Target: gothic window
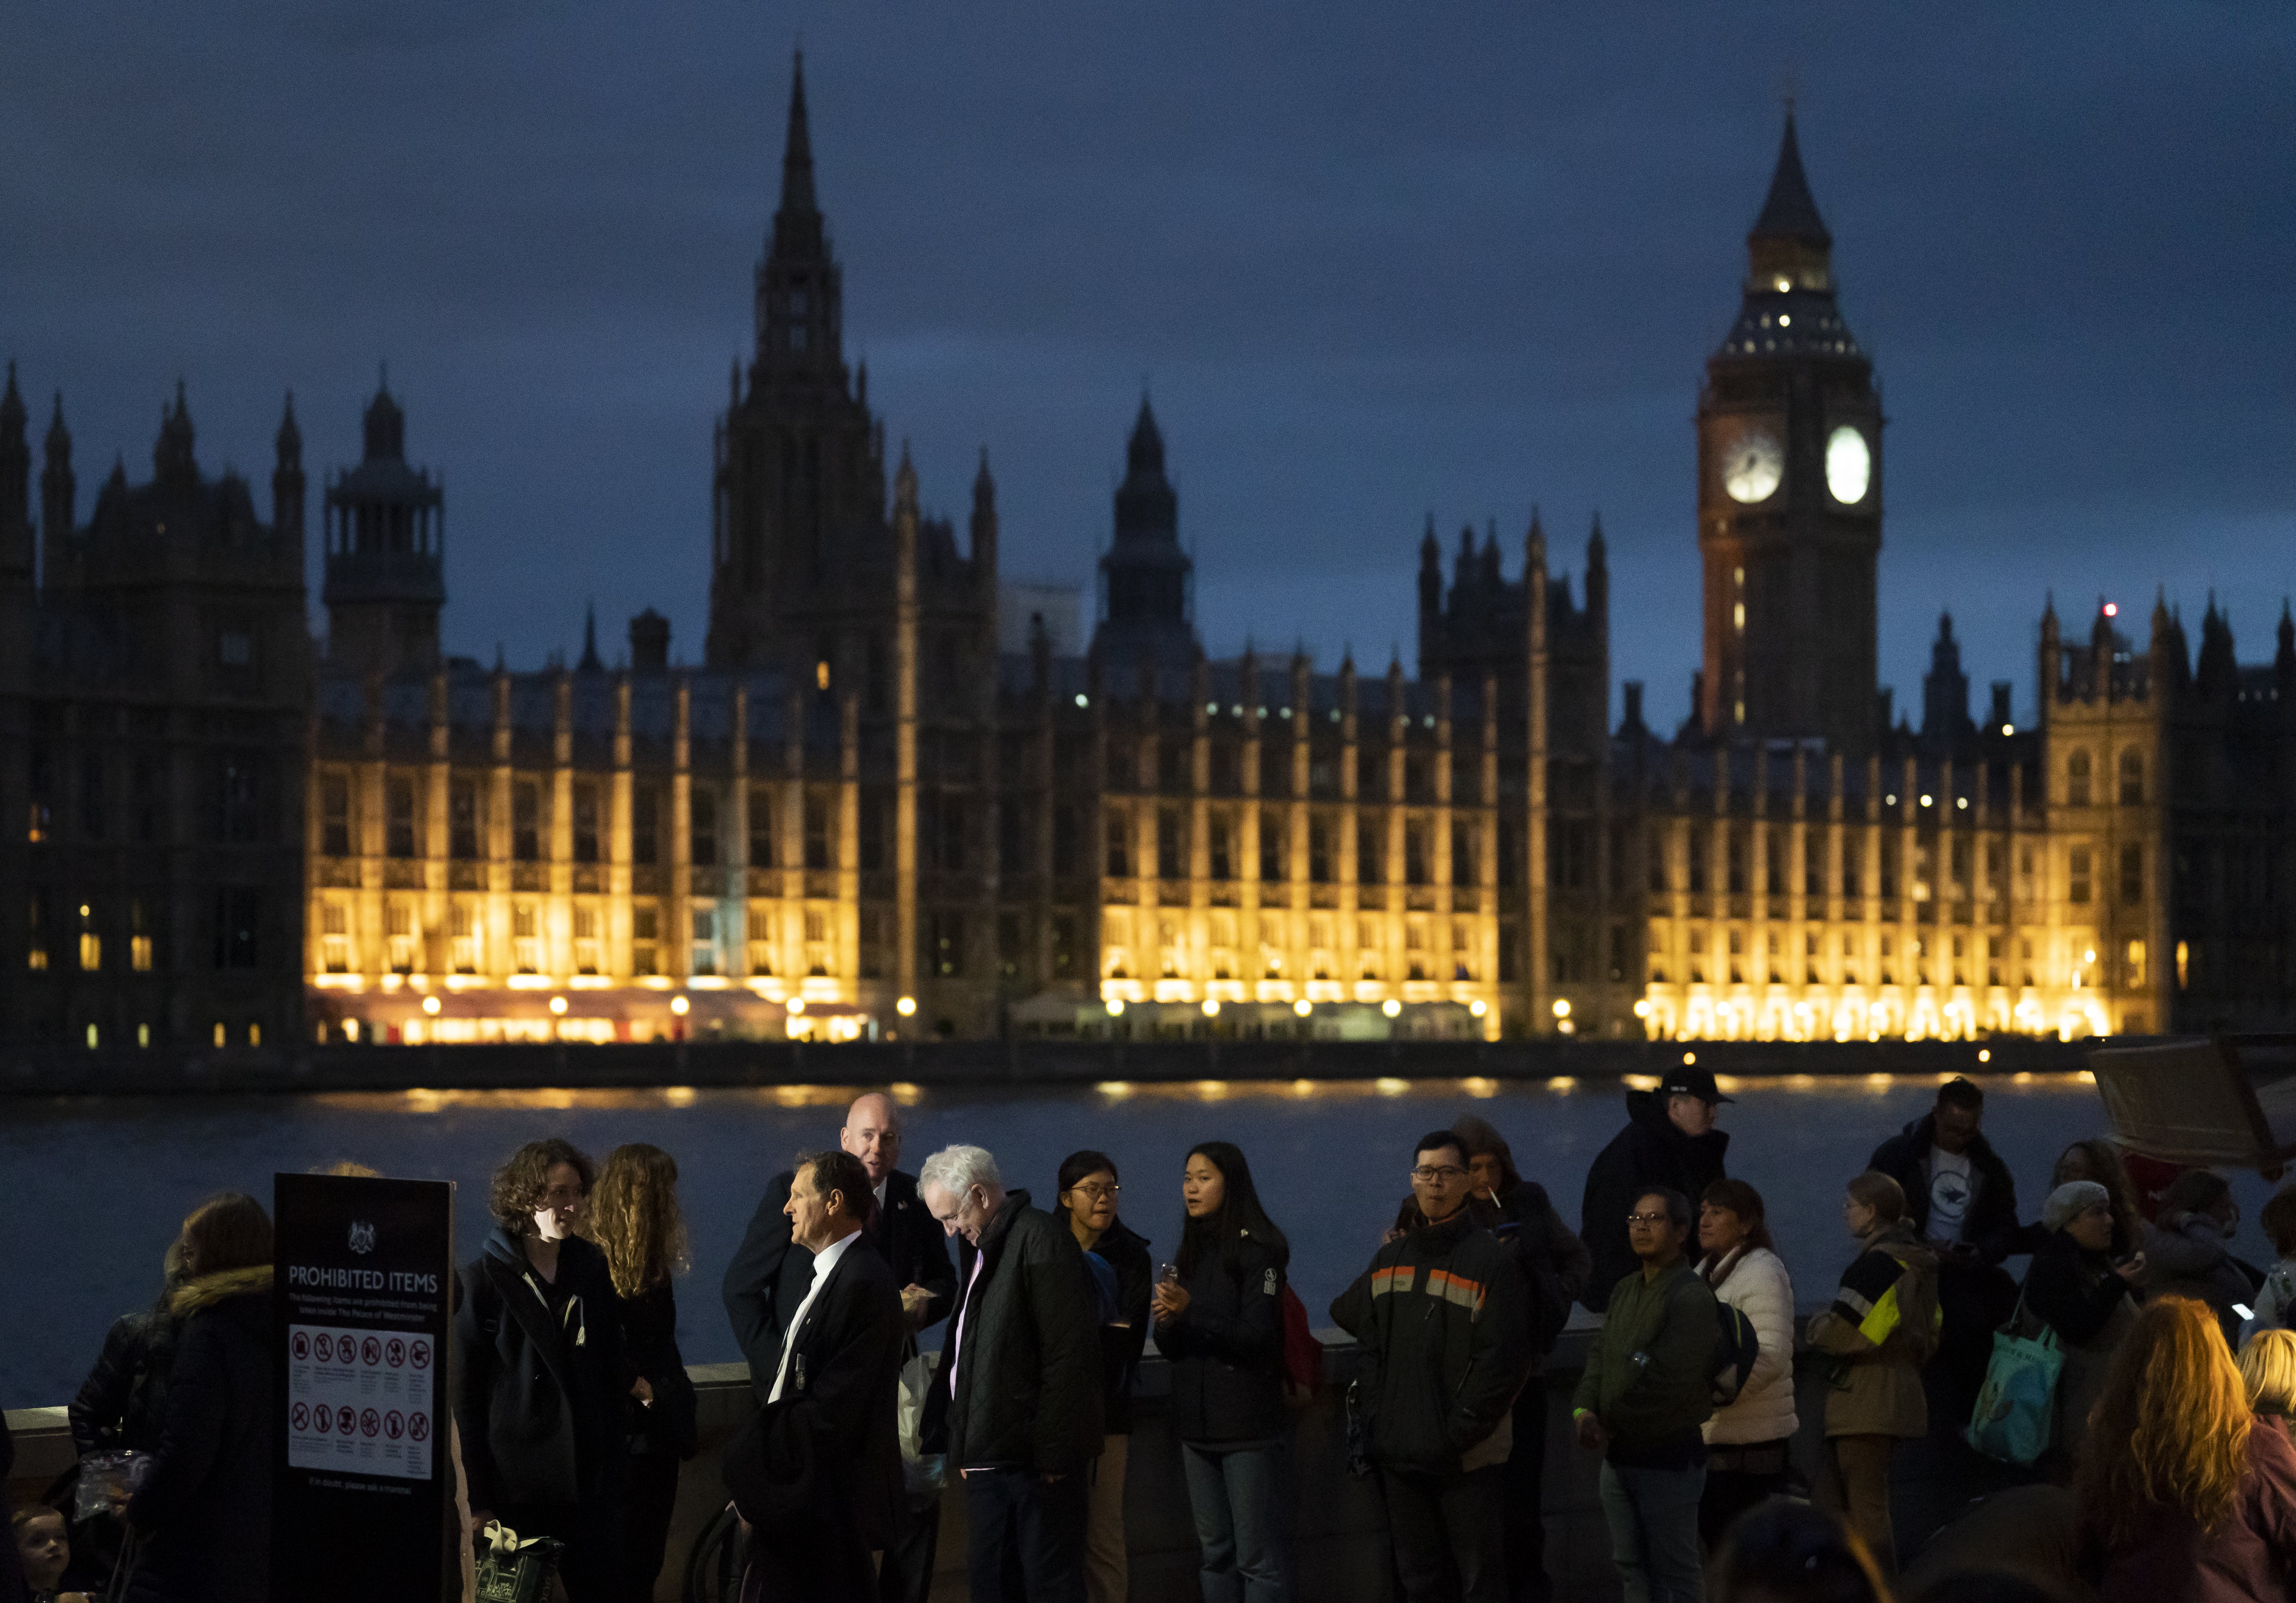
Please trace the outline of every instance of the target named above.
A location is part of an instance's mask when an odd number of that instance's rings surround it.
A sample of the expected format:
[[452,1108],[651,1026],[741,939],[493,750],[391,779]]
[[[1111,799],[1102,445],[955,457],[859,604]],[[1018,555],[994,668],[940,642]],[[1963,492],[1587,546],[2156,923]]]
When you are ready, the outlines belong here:
[[573,789],[573,861],[582,863],[594,863],[599,861],[599,797],[597,785],[592,781],[580,781]]
[[473,779],[452,780],[449,789],[450,852],[454,858],[472,861],[481,855],[478,827],[479,797],[478,784]]
[[716,973],[717,920],[714,908],[696,908],[692,912],[692,954],[691,973],[699,976],[710,976]]
[[221,757],[218,776],[218,839],[227,844],[252,844],[263,838],[263,794],[260,759],[253,753],[234,752]]
[[651,977],[659,973],[660,910],[656,905],[635,905],[632,910],[632,971],[636,977]]
[[1158,786],[1166,794],[1185,791],[1191,788],[1188,759],[1192,741],[1182,736],[1168,736],[1157,742]]
[[1822,833],[1813,830],[1805,836],[1804,863],[1804,894],[1808,896],[1822,896],[1826,894],[1825,841]]
[[2067,805],[2076,806],[2087,806],[2090,802],[2091,757],[2087,748],[2074,748],[2066,758]]
[[2120,899],[2125,905],[2137,905],[2143,904],[2144,892],[2144,847],[2138,844],[2130,844],[2121,847],[2120,862]]
[[393,774],[386,779],[386,853],[393,858],[413,858],[416,854],[415,793],[412,777]]
[[136,758],[134,773],[135,828],[137,840],[146,843],[155,841],[159,837],[164,767],[161,758],[147,755]]
[[321,788],[322,855],[345,858],[351,855],[349,819],[349,785],[345,776],[329,774],[323,779]]
[[340,901],[329,901],[322,907],[322,968],[327,973],[348,973],[351,968],[348,931],[348,909]]
[[1335,824],[1330,818],[1321,816],[1311,819],[1309,829],[1309,879],[1316,883],[1328,883],[1335,877],[1334,844]]
[[2141,806],[2144,800],[2144,757],[2137,749],[2130,748],[2121,754],[2120,760],[2119,800],[2122,806]]
[[1357,820],[1357,865],[1358,884],[1369,885],[1384,883],[1384,863],[1385,824],[1383,819],[1372,814],[1363,814]]
[[1020,876],[1029,871],[1032,865],[1030,860],[1029,819],[1026,806],[1019,797],[1008,796],[1004,800],[998,814],[999,855],[999,872],[1006,876]]
[[414,908],[403,900],[390,903],[385,911],[385,931],[387,945],[387,963],[390,972],[400,975],[410,974],[416,969],[418,938]]
[[263,896],[259,887],[227,886],[217,889],[215,907],[214,968],[225,970],[253,969],[258,966],[260,925],[263,908]]
[[520,904],[512,910],[512,942],[514,969],[518,973],[531,974],[541,972],[541,945],[537,908],[531,904]]
[[1216,881],[1234,879],[1234,828],[1232,820],[1226,813],[1213,814],[1210,821],[1210,877]]
[[514,782],[512,789],[512,856],[519,862],[532,862],[539,860],[539,784],[534,781],[521,780]]
[[154,965],[154,946],[150,905],[143,897],[134,897],[129,903],[130,968],[138,972],[150,972]]
[[1075,970],[1077,944],[1075,919],[1063,915],[1054,917],[1052,926],[1052,965],[1055,977],[1067,977]]
[[1693,822],[1687,830],[1689,892],[1702,896],[1707,893],[1709,878],[1708,871],[1709,842],[1707,830]]
[[[805,867],[810,871],[825,871],[832,867],[832,831],[828,806],[824,800],[816,797],[808,797],[803,805]],[[943,866],[962,869],[962,808],[957,813],[953,834],[957,844],[957,860]]]
[[1263,881],[1277,881],[1287,878],[1283,822],[1270,813],[1263,813],[1259,820],[1259,859],[1260,877]]
[[1426,885],[1430,878],[1427,845],[1427,826],[1424,821],[1414,820],[1406,823],[1405,830],[1405,880],[1409,885]]
[[689,805],[691,862],[694,866],[711,867],[718,863],[718,797],[713,790],[697,783],[690,793]]
[[1111,809],[1106,816],[1105,872],[1111,878],[1128,878],[1131,873],[1128,815],[1120,809]]
[[859,867],[862,871],[872,873],[882,871],[885,863],[884,839],[888,802],[882,796],[864,794],[859,806]]
[[[1476,843],[1473,826],[1463,821],[1454,821],[1451,830],[1451,877],[1453,884],[1458,886],[1472,886],[1478,883]],[[1585,845],[1584,826],[1579,826],[1582,856]]]
[[2069,853],[2069,901],[2075,904],[2087,904],[2092,899],[2092,853],[2088,848],[2076,847]]
[[1062,804],[1056,807],[1054,818],[1054,871],[1056,875],[1071,875],[1076,872],[1078,854],[1079,811],[1074,804]]
[[594,905],[580,904],[573,910],[574,965],[577,973],[593,977],[599,972],[597,930],[598,915]]
[[1788,867],[1787,837],[1784,830],[1774,829],[1769,831],[1766,841],[1765,871],[1766,894],[1775,896],[1785,895]]
[[1726,846],[1727,891],[1734,896],[1746,894],[1748,869],[1748,843],[1742,831],[1734,829],[1729,831]]
[[104,787],[104,765],[100,752],[90,751],[83,754],[81,781],[81,833],[84,838],[93,841],[103,839],[107,822]]
[[1660,827],[1653,826],[1645,837],[1646,887],[1651,893],[1662,894],[1669,890],[1664,833]]
[[1864,896],[1863,870],[1863,841],[1860,834],[1844,834],[1841,845],[1842,870],[1841,894],[1847,897],[1857,897]]
[[658,864],[660,859],[660,789],[653,783],[638,783],[632,789],[632,861],[636,865],[649,866]]
[[1187,877],[1179,814],[1176,808],[1165,807],[1158,810],[1156,825],[1158,869],[1159,877],[1167,879],[1178,879]]

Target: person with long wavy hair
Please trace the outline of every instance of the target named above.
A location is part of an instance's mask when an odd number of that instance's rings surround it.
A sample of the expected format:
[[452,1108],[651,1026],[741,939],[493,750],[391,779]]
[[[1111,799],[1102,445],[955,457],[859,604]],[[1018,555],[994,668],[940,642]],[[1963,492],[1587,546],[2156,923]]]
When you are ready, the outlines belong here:
[[2168,1297],[2147,1303],[2116,1354],[2095,1412],[2076,1483],[2084,1521],[2087,1570],[2096,1580],[2103,1603],[2227,1603],[2233,1599],[2286,1599],[2291,1594],[2292,1558],[2296,1558],[2296,1449],[2278,1428],[2257,1428],[2248,1390],[2210,1308],[2189,1298]]
[[631,1449],[624,1509],[626,1582],[631,1599],[651,1599],[664,1556],[676,1493],[679,1461],[694,1457],[698,1444],[696,1401],[678,1346],[673,1279],[691,1265],[688,1237],[677,1195],[678,1165],[668,1153],[651,1144],[632,1142],[608,1153],[589,1200],[584,1230],[603,1251],[619,1309],[628,1381],[628,1435]]

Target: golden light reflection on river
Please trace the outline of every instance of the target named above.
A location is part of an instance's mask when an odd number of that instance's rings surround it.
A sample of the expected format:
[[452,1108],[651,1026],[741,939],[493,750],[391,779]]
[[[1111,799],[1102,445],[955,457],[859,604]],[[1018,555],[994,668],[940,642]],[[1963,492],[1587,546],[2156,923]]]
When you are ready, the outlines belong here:
[[[605,1088],[544,1087],[514,1089],[414,1088],[401,1092],[340,1092],[311,1093],[308,1100],[316,1107],[349,1112],[437,1114],[455,1110],[626,1110],[702,1107],[843,1108],[863,1087],[809,1084],[743,1087],[644,1086]],[[1571,1076],[1508,1082],[1480,1075],[1456,1079],[1275,1080],[1103,1081],[1088,1088],[1107,1102],[1136,1098],[1156,1102],[1211,1104],[1247,1100],[1350,1100],[1449,1093],[1490,1100],[1510,1089],[1561,1097],[1580,1091],[1582,1083]],[[1804,1095],[1869,1095],[1949,1079],[1950,1075],[1875,1074],[1858,1075],[1717,1076],[1718,1087],[1726,1094],[1782,1091]],[[898,1082],[887,1089],[903,1107],[987,1093],[1053,1094],[1087,1088],[1054,1084],[1021,1088],[992,1084],[931,1087]],[[2077,1091],[2095,1086],[2094,1074],[2085,1071],[1977,1076],[1980,1084],[2030,1091]],[[1635,1089],[1655,1089],[1660,1083],[1653,1075],[1628,1075],[1620,1081]]]

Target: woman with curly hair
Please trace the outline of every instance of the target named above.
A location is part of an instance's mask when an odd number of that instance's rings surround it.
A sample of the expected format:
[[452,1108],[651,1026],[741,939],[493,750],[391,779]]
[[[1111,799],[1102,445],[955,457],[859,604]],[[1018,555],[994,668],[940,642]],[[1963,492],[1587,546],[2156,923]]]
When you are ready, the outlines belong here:
[[607,1156],[590,1198],[585,1232],[603,1252],[619,1309],[628,1386],[625,1411],[630,1454],[624,1527],[627,1596],[639,1603],[651,1599],[663,1559],[677,1486],[679,1463],[697,1452],[696,1399],[676,1342],[676,1313],[672,1278],[690,1267],[690,1250],[676,1191],[678,1168],[671,1155],[648,1143],[619,1146]]
[[2286,1599],[2290,1594],[2291,1555],[2296,1555],[2296,1448],[2277,1427],[2258,1427],[2246,1386],[2209,1306],[2188,1298],[2167,1297],[2146,1304],[2114,1357],[2075,1484],[2082,1504],[2087,1570],[2096,1579],[2103,1603],[2167,1603]]
[[495,1174],[489,1198],[496,1224],[480,1255],[459,1271],[462,1296],[454,1321],[460,1361],[455,1404],[475,1529],[495,1517],[524,1538],[546,1534],[563,1543],[558,1571],[572,1603],[623,1603],[622,1506],[627,1457],[625,1398],[633,1378],[623,1354],[621,1319],[604,1253],[577,1234],[597,1173],[590,1159],[565,1140],[552,1138],[521,1145]]

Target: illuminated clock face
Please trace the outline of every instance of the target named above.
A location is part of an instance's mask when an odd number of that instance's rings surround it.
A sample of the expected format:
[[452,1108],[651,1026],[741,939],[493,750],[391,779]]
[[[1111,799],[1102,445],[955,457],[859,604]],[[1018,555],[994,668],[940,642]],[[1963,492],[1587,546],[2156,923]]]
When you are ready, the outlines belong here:
[[1828,439],[1825,463],[1828,486],[1832,495],[1842,504],[1854,504],[1865,499],[1869,487],[1871,469],[1870,450],[1864,436],[1856,427],[1842,425],[1833,429]]
[[1742,432],[1730,447],[1723,465],[1723,485],[1731,497],[1742,503],[1754,503],[1767,500],[1777,490],[1782,479],[1784,461],[1782,448],[1773,435],[1758,426]]

